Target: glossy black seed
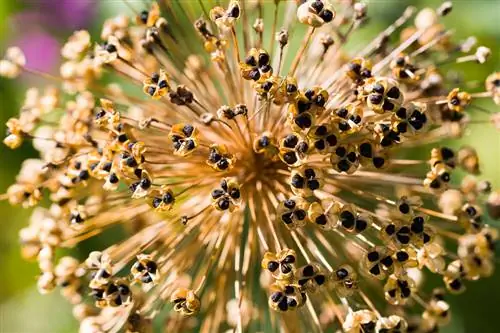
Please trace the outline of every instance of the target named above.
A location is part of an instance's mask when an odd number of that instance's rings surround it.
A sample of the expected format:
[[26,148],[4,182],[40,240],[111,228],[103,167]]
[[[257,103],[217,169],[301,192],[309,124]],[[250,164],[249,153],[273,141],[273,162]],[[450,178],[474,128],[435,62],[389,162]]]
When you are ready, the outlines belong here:
[[[106,111],[104,110],[100,110],[100,111],[96,113],[95,118],[95,119],[99,119],[105,116],[106,115]],[[10,132],[11,131],[7,132],[6,136],[7,134],[7,136],[11,134]]]
[[348,68],[349,66],[349,70],[357,74],[359,74],[361,70],[361,65],[357,63],[349,63]]
[[272,71],[272,69],[271,65],[267,64],[268,65],[265,65],[261,67],[260,66],[260,71],[263,71],[261,72],[266,73]]
[[168,85],[166,80],[163,80],[159,82],[158,86],[160,89],[164,89],[168,87]]
[[150,188],[151,186],[151,181],[149,179],[145,178],[140,181],[140,186],[141,188],[146,190]]
[[450,174],[446,172],[442,173],[444,174],[440,174],[442,175],[440,176],[443,181],[445,182],[449,182],[450,180]]
[[391,225],[386,226],[385,231],[388,235],[391,235],[395,233],[396,229],[395,225],[393,224],[389,224]]
[[145,10],[140,13],[140,19],[142,23],[146,24],[148,19],[149,13],[149,12]]
[[319,0],[315,0],[317,1],[312,2],[310,6],[317,12],[315,13],[318,13],[324,8],[324,4]]
[[406,203],[401,203],[398,208],[399,208],[399,211],[403,214],[408,214],[410,211],[410,206]]
[[423,235],[423,243],[426,244],[431,240],[431,238],[429,234],[425,233]]
[[296,204],[295,201],[291,200],[292,199],[288,199],[284,201],[284,206],[289,209],[291,209],[295,208]]
[[333,14],[334,13],[329,10],[323,10],[320,14],[319,16],[327,23],[332,21],[334,16]]
[[290,264],[294,263],[296,259],[295,258],[293,255],[287,255],[283,260],[282,262],[286,264]]
[[450,101],[451,104],[455,106],[458,106],[460,104],[460,100],[456,97],[453,97]]
[[410,227],[411,231],[415,233],[419,233],[423,232],[424,228],[424,220],[422,217],[418,216],[413,219],[413,222]]
[[409,258],[409,257],[408,253],[407,253],[403,251],[399,251],[398,253],[397,251],[396,257],[399,262],[403,262],[408,260]]
[[220,200],[219,199],[218,204],[219,208],[223,210],[227,210],[229,208],[230,204],[229,200],[224,198]]
[[359,151],[361,156],[369,158],[373,157],[372,156],[372,145],[369,143],[362,143],[359,147]]
[[402,108],[399,108],[396,112],[396,116],[400,118],[401,119],[406,119],[407,114],[406,110],[407,112],[406,108],[400,107]]
[[261,86],[263,90],[268,92],[272,87],[273,85],[273,83],[268,81],[264,83],[263,82],[262,86]]
[[287,93],[293,93],[297,91],[297,86],[292,84],[288,84],[287,83],[286,88]]
[[257,64],[257,63],[254,57],[253,56],[249,56],[245,59],[245,63],[248,65],[252,66],[256,66]]
[[259,67],[260,67],[264,66],[268,64],[270,59],[269,55],[266,53],[260,53],[258,59],[258,63]]
[[282,311],[287,311],[288,309],[287,298],[285,297],[281,299],[281,300],[278,304],[278,308]]
[[349,211],[343,211],[340,215],[339,217],[343,227],[350,229],[354,226],[355,222],[355,216]]
[[315,130],[315,135],[319,136],[323,136],[327,134],[327,127],[323,125],[318,126]]
[[345,160],[341,160],[341,161],[337,163],[337,166],[340,171],[347,172],[349,170],[350,166],[349,162]]
[[149,95],[153,96],[155,94],[156,90],[157,89],[153,86],[150,86],[147,91]]
[[385,100],[382,107],[384,109],[382,110],[388,111],[392,111],[394,108],[394,104],[390,102],[387,100]]
[[292,298],[288,298],[287,300],[287,304],[289,307],[293,307],[292,308],[297,306],[298,305],[296,300]]
[[217,199],[223,196],[225,192],[221,189],[216,189],[212,191],[211,195],[213,199]]
[[323,140],[318,140],[314,142],[314,147],[319,150],[324,150],[326,147],[325,141]]
[[294,212],[290,212],[290,213],[283,214],[281,217],[281,218],[285,224],[291,224],[293,221],[292,217],[293,213]]
[[449,284],[450,287],[454,290],[460,290],[462,286],[462,282],[458,279],[454,279],[456,280],[451,281]]
[[373,104],[377,105],[381,103],[382,103],[383,97],[382,95],[376,94],[371,94],[369,97],[370,102]]
[[79,174],[78,178],[81,180],[88,180],[90,177],[90,175],[88,171],[86,170],[82,170]]
[[446,160],[451,159],[455,156],[454,151],[446,147],[442,147],[444,148],[441,148],[441,154],[442,158]]
[[108,179],[111,184],[116,184],[119,180],[116,174],[114,173],[110,174],[110,175]]
[[386,267],[391,267],[393,264],[393,259],[389,256],[387,256],[379,261]]
[[222,159],[217,163],[217,167],[221,170],[225,170],[229,167],[229,163],[227,159]]
[[380,257],[379,253],[376,251],[371,251],[373,252],[369,252],[367,256],[369,261],[373,262],[378,260]]
[[347,151],[345,147],[338,147],[337,149],[336,147],[335,154],[340,157],[344,157],[346,155]]
[[376,276],[380,274],[381,272],[379,265],[377,265],[373,266],[370,270],[369,268],[369,271],[371,274]]
[[398,88],[397,87],[393,87],[387,92],[386,96],[390,98],[397,99],[400,97],[400,92]]
[[236,200],[240,198],[241,194],[240,195],[240,190],[236,188],[233,188],[230,192],[230,194],[231,198],[232,198]]
[[351,127],[348,122],[344,121],[340,121],[342,122],[339,122],[338,126],[340,131],[344,132],[350,130],[351,128]]
[[272,272],[273,272],[278,269],[279,265],[276,261],[270,261],[267,265],[267,269]]
[[360,232],[364,231],[368,227],[368,223],[364,220],[357,220],[355,225],[356,231]]
[[351,152],[347,154],[347,159],[352,163],[356,162],[357,158],[357,156],[355,152]]
[[373,85],[372,90],[374,92],[381,95],[384,93],[385,89],[384,89],[383,85],[379,84],[381,83],[377,83]]
[[340,269],[335,272],[337,277],[342,280],[346,278],[348,275],[348,271],[346,269],[342,268]]
[[285,147],[289,148],[293,148],[297,145],[298,141],[298,137],[294,135],[291,134],[286,136],[283,143]]
[[304,129],[308,128],[312,126],[312,122],[311,117],[307,114],[302,114],[298,116],[297,116],[294,121],[297,126],[302,129]]
[[172,194],[168,193],[166,193],[163,197],[162,199],[164,203],[169,204],[173,202],[174,202],[174,198]]
[[399,134],[400,133],[406,133],[408,130],[408,126],[406,122],[402,122],[398,124],[397,124],[396,128]]
[[306,218],[307,214],[304,210],[300,209],[295,211],[294,212],[295,217],[299,220],[304,220]]
[[152,206],[155,208],[158,208],[162,202],[162,199],[160,198],[154,198],[152,202]]
[[253,69],[255,70],[250,71],[249,76],[252,80],[257,81],[260,77],[260,73],[258,69]]
[[401,291],[401,296],[405,298],[408,298],[411,294],[411,289],[409,288],[402,288]]
[[106,46],[106,50],[108,53],[112,53],[117,52],[117,49],[115,45],[111,44],[107,44]]
[[372,161],[374,166],[377,168],[381,168],[383,167],[385,163],[385,159],[381,157],[374,157]]
[[327,223],[327,219],[325,215],[323,214],[319,215],[315,220],[315,223],[319,225],[326,225]]
[[316,105],[320,106],[318,107],[322,107],[326,104],[326,100],[324,96],[322,95],[318,95],[315,100]]
[[158,84],[159,78],[160,77],[158,73],[153,73],[151,77],[151,81],[156,84],[157,82]]
[[431,188],[436,189],[440,188],[441,186],[441,184],[439,180],[437,179],[435,179],[431,181],[430,186]]
[[283,160],[284,158],[285,163],[292,165],[296,163],[297,161],[298,160],[296,155],[295,152],[288,152],[283,155]]
[[315,171],[313,169],[309,168],[304,171],[305,178],[306,177],[308,179],[312,179],[316,177]]
[[269,146],[270,142],[269,138],[266,136],[262,136],[264,137],[261,137],[259,141],[259,145],[261,148],[265,148],[265,147]]
[[477,214],[477,210],[472,206],[468,206],[466,209],[466,213],[471,217],[473,217]]
[[235,5],[231,10],[228,15],[228,17],[234,18],[238,18],[240,14],[240,9],[238,5]]
[[325,283],[326,279],[324,275],[318,275],[314,277],[315,282],[319,285],[323,285]]
[[308,89],[304,94],[307,99],[312,100],[315,94],[314,90],[310,89]]
[[274,292],[270,297],[273,302],[276,303],[280,300],[283,295],[281,292]]
[[334,146],[337,144],[337,137],[334,135],[330,135],[326,137],[326,141],[327,141],[329,145],[333,147]]
[[299,113],[302,113],[310,109],[311,105],[311,103],[306,101],[299,100],[298,102],[297,100],[297,109]]
[[320,184],[318,180],[310,180],[312,181],[308,181],[308,187],[309,189],[315,191],[313,190],[317,190],[320,186]]
[[196,146],[194,141],[192,140],[187,140],[186,142],[186,146],[187,150],[193,150],[195,147]]
[[346,118],[348,114],[348,110],[344,108],[339,109],[336,113],[337,115],[338,116],[342,118]]
[[308,265],[306,266],[305,266],[303,270],[303,274],[305,277],[309,277],[314,275],[314,269],[312,265]]
[[301,153],[305,153],[307,152],[309,148],[308,144],[304,142],[300,142],[297,147],[297,151]]

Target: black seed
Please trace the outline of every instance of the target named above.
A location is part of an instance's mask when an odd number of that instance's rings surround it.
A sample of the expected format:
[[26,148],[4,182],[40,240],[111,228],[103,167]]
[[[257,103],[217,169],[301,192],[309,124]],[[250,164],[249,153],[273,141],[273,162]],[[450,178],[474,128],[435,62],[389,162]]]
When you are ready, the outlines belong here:
[[333,19],[333,12],[332,12],[329,10],[323,10],[323,11],[319,16],[327,23],[332,21]]
[[156,84],[157,84],[159,80],[159,76],[160,77],[158,73],[153,73],[151,77],[151,81]]
[[356,162],[357,158],[356,154],[355,152],[351,152],[347,154],[347,159],[352,163]]
[[347,131],[351,129],[351,127],[347,122],[343,121],[339,122],[338,126],[340,131],[344,132]]
[[273,302],[276,303],[280,300],[283,294],[280,292],[274,292],[270,297]]
[[302,113],[310,109],[311,105],[311,103],[306,101],[299,100],[298,102],[297,100],[297,108],[299,113]]
[[393,260],[390,256],[386,256],[386,257],[380,260],[380,261],[384,266],[389,268],[390,267],[393,265]]
[[327,127],[323,125],[319,126],[318,126],[315,131],[315,135],[319,136],[323,136],[327,134]]
[[290,199],[284,201],[284,206],[289,209],[291,209],[295,208],[296,204],[295,201],[294,201]]
[[455,154],[454,154],[453,150],[450,149],[446,147],[442,147],[444,148],[441,148],[441,154],[444,160],[452,159],[453,158]]
[[270,261],[267,266],[268,270],[272,272],[276,271],[279,267],[279,264],[278,263],[274,261]]
[[325,141],[323,140],[319,140],[314,142],[314,147],[319,150],[324,150],[326,147]]
[[162,202],[162,199],[160,198],[154,198],[152,202],[152,206],[155,208],[158,208]]
[[148,19],[149,14],[148,11],[145,10],[140,13],[140,19],[142,23],[146,24]]
[[297,147],[297,151],[301,153],[306,153],[308,151],[309,147],[307,143],[305,142],[300,142]]
[[110,175],[108,179],[111,184],[116,184],[119,180],[116,174],[114,173],[110,174]]
[[309,277],[314,275],[314,269],[312,265],[308,265],[306,266],[305,266],[303,270],[303,274],[305,277]]
[[78,178],[81,180],[88,180],[90,176],[89,172],[86,170],[82,170],[79,174]]
[[265,147],[269,146],[270,142],[269,138],[266,136],[262,136],[264,137],[261,137],[259,141],[259,145],[261,148],[265,148]]
[[109,53],[113,53],[117,51],[117,49],[115,45],[111,44],[107,44],[106,47],[105,46],[107,52]]
[[455,106],[459,105],[460,103],[460,101],[457,97],[453,97],[450,101],[451,104]]
[[372,90],[373,92],[381,95],[383,94],[385,90],[383,86],[379,83],[377,83],[373,85]]
[[273,85],[272,82],[266,81],[268,82],[263,83],[261,86],[263,90],[267,92],[271,89]]
[[312,2],[310,6],[316,11],[316,13],[322,12],[320,11],[322,10],[324,6],[322,2],[323,1],[317,0],[313,2]]
[[304,129],[308,128],[312,126],[312,121],[310,115],[306,114],[302,114],[298,116],[297,116],[294,121],[296,125],[302,129]]
[[282,265],[281,267],[281,271],[283,274],[287,274],[291,272],[292,270],[291,266],[287,265]]
[[423,235],[423,243],[426,244],[431,240],[431,238],[429,234],[425,233]]
[[338,116],[342,118],[346,118],[348,114],[348,110],[344,108],[339,109],[336,113],[337,115]]
[[217,167],[221,170],[225,170],[229,167],[229,163],[227,159],[222,159],[217,163]]
[[125,160],[127,166],[129,167],[134,168],[138,166],[138,164],[134,157],[131,156],[129,157]]
[[258,69],[256,69],[252,70],[249,74],[249,76],[252,80],[257,81],[260,77],[260,73]]
[[325,215],[323,214],[319,215],[315,220],[315,223],[319,225],[326,225],[327,223],[327,219]]
[[140,183],[141,188],[146,190],[150,188],[151,186],[151,181],[149,179],[145,178],[141,180]]
[[281,217],[281,218],[285,224],[291,224],[293,222],[292,217],[293,212],[291,212],[289,213],[283,214]]
[[296,307],[297,305],[297,304],[296,300],[292,298],[288,298],[287,301],[288,306],[294,308],[292,307]]
[[410,207],[407,203],[403,203],[399,205],[399,208],[398,206],[400,212],[404,214],[408,214],[410,211]]
[[342,268],[336,271],[336,275],[339,279],[343,280],[344,279],[348,276],[348,271],[346,269]]
[[326,137],[326,141],[327,141],[329,145],[333,147],[334,146],[337,144],[337,139],[335,135],[330,135]]
[[282,262],[288,264],[294,263],[295,261],[295,257],[292,255],[287,255],[283,260]]
[[436,189],[440,188],[441,185],[438,179],[435,179],[431,181],[430,186],[431,188]]
[[397,251],[396,257],[399,262],[403,262],[408,260],[409,258],[409,257],[408,253],[407,253],[403,251],[399,251],[398,253]]
[[377,105],[381,103],[383,99],[383,96],[379,94],[371,94],[369,98],[370,102],[373,104]]
[[222,198],[224,199],[219,200],[218,203],[219,208],[223,210],[227,210],[229,208],[230,204],[229,200]]
[[190,137],[192,134],[194,130],[194,127],[192,125],[188,124],[184,126],[182,130],[184,134],[186,137]]
[[400,97],[400,92],[398,88],[397,87],[393,87],[387,92],[386,96],[390,98],[397,99]]
[[300,209],[295,211],[294,212],[295,217],[299,220],[303,220],[305,219],[307,214],[306,213],[304,210]]
[[195,147],[196,146],[194,141],[192,140],[186,140],[186,146],[187,150],[193,150]]
[[385,159],[381,157],[374,157],[372,163],[373,161],[373,165],[377,168],[380,168],[384,166],[385,162]]
[[288,294],[293,294],[294,290],[295,289],[291,286],[285,286],[284,292],[286,293],[284,294],[290,295]]
[[471,217],[473,217],[477,214],[477,210],[472,206],[468,206],[466,209],[466,213]]
[[368,253],[367,257],[370,262],[373,262],[378,260],[379,258],[380,257],[378,252],[377,251],[373,251],[369,253]]
[[155,94],[156,90],[157,89],[153,86],[150,86],[147,91],[150,96],[153,96]]
[[423,232],[424,228],[424,220],[422,217],[418,216],[413,219],[413,222],[410,227],[411,231],[415,233],[419,233]]
[[458,279],[454,279],[456,280],[451,281],[449,285],[453,290],[460,290],[460,289],[462,286],[462,284],[460,280]]
[[107,172],[111,172],[110,171],[112,167],[112,163],[110,162],[108,162],[103,165],[103,170]]
[[256,66],[257,64],[257,63],[254,57],[253,56],[249,56],[245,59],[245,63],[248,65],[252,66]]
[[224,195],[224,191],[221,189],[217,189],[213,190],[211,194],[213,199],[217,199]]
[[231,190],[230,194],[231,198],[235,199],[239,199],[241,195],[239,189],[234,188],[234,189]]
[[443,181],[445,182],[449,182],[450,180],[450,174],[446,172],[442,173],[444,174],[440,174],[442,175],[440,176]]
[[318,180],[310,180],[312,181],[308,181],[308,187],[309,189],[315,191],[313,190],[317,190],[320,186],[320,182],[319,184]]
[[347,172],[349,170],[350,166],[349,162],[345,160],[341,160],[337,165],[337,166],[340,171]]
[[282,311],[287,311],[288,309],[287,298],[285,297],[281,299],[281,300],[278,304],[278,308]]
[[369,158],[373,157],[372,156],[372,147],[370,143],[362,143],[359,147],[359,151],[361,156]]
[[268,64],[270,59],[269,55],[266,53],[263,53],[259,54],[258,64],[260,68],[261,67],[264,66]]
[[358,232],[361,232],[367,229],[368,223],[366,221],[362,220],[357,220],[355,226],[355,227]]
[[272,69],[271,65],[267,64],[268,65],[265,65],[261,67],[260,66],[260,71],[263,71],[261,72],[266,73],[272,71]]
[[386,226],[385,231],[388,235],[391,235],[395,233],[396,229],[395,225],[393,224],[389,224],[391,225]]
[[392,289],[388,291],[389,296],[393,298],[396,297],[397,293],[397,290],[396,289]]
[[361,69],[361,65],[357,63],[349,63],[348,67],[350,68],[348,69],[356,74],[360,74]]
[[295,164],[297,161],[298,160],[296,155],[295,152],[288,152],[283,155],[284,162],[290,165],[291,165]]
[[236,5],[230,10],[232,11],[230,11],[228,16],[232,18],[238,18],[240,14],[240,10],[238,5]]
[[345,156],[347,152],[346,148],[342,147],[338,147],[337,149],[336,147],[335,154],[340,157],[344,157]]
[[379,269],[379,265],[376,265],[372,267],[369,271],[371,274],[376,276],[380,274],[381,272],[380,267]]
[[297,145],[298,141],[298,137],[292,134],[291,134],[286,136],[283,143],[285,147],[289,148],[293,148]]
[[390,102],[387,100],[385,100],[382,107],[384,111],[390,111],[394,109],[394,104]]
[[355,222],[355,216],[349,211],[343,211],[340,215],[339,217],[343,227],[347,229],[351,229],[354,226]]
[[292,84],[287,84],[286,89],[287,93],[292,93],[297,91],[297,86]]
[[314,277],[315,282],[319,285],[323,285],[325,283],[326,279],[324,275],[316,275],[318,276]]
[[400,107],[402,108],[399,108],[396,112],[396,116],[400,118],[401,119],[406,119],[406,108]]
[[411,289],[409,288],[403,288],[402,287],[401,292],[402,297],[407,298],[411,295]]

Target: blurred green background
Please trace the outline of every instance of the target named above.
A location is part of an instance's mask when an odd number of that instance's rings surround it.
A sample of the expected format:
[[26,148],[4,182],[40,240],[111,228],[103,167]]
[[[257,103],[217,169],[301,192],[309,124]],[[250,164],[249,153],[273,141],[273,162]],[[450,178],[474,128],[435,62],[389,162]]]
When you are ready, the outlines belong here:
[[[63,42],[75,28],[87,27],[97,37],[103,20],[107,17],[121,13],[132,14],[122,1],[60,0],[40,0],[36,1],[2,0],[0,4],[0,50],[2,55],[8,46],[20,44],[28,49],[28,67],[33,62],[38,68],[50,72],[57,72],[58,43]],[[44,296],[39,295],[35,286],[38,269],[36,264],[23,261],[20,256],[17,232],[28,223],[29,212],[10,207],[6,202],[0,201],[0,332],[13,333],[58,332],[76,332],[77,324],[72,317],[70,308],[57,292]],[[469,1],[454,1],[453,14],[445,19],[446,25],[456,31],[455,38],[463,39],[470,35],[476,36],[480,43],[491,48],[494,54],[486,65],[467,64],[460,67],[462,74],[470,80],[478,80],[478,90],[482,90],[484,79],[491,72],[500,70],[500,1]],[[499,314],[498,305],[500,298],[500,274],[498,270],[494,276],[476,283],[468,283],[468,292],[457,297],[449,296],[454,320],[443,331],[456,333],[467,332],[500,332],[495,319]],[[473,125],[466,136],[459,142],[452,145],[470,144],[476,147],[482,160],[482,178],[490,180],[495,188],[500,188],[500,135],[491,125]],[[356,34],[358,44],[368,41],[397,17],[408,4],[420,8],[427,6],[437,7],[441,1],[422,0],[406,1],[392,0],[370,1],[368,9],[371,20],[368,26]],[[24,97],[24,90],[30,86],[43,86],[44,82],[24,76],[19,81],[9,81],[0,78],[0,122],[3,126],[9,117],[16,115]],[[17,171],[23,160],[36,155],[27,143],[14,152],[0,144],[0,193],[4,193],[8,186],[13,182]],[[138,9],[142,9],[146,1],[129,1]],[[496,108],[492,102],[484,101],[480,105],[488,109]],[[477,112],[476,119],[487,119],[486,115]]]

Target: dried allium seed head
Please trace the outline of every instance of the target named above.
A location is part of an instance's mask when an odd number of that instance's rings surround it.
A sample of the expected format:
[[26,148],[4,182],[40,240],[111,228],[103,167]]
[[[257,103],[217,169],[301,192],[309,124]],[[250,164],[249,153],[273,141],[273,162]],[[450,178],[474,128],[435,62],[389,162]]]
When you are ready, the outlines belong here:
[[[423,283],[427,274],[440,275],[448,293],[462,293],[468,283],[493,274],[497,230],[489,226],[483,205],[492,218],[499,218],[498,191],[479,177],[479,152],[470,146],[454,150],[441,143],[467,133],[468,126],[487,125],[470,111],[481,97],[500,104],[499,73],[488,75],[483,93],[465,77],[459,79],[441,62],[473,62],[477,67],[486,61],[491,51],[482,45],[470,53],[476,42],[473,37],[455,43],[441,21],[450,11],[450,4],[422,10],[406,28],[402,27],[416,11],[412,7],[357,53],[345,46],[361,26],[370,22],[367,5],[354,1],[337,1],[335,11],[327,0],[311,0],[294,2],[231,2],[211,8],[153,3],[133,16],[118,16],[104,22],[100,40],[93,41],[86,30],[75,32],[62,49],[61,88],[29,89],[18,116],[8,120],[4,144],[13,149],[31,141],[41,158],[24,162],[14,184],[0,198],[23,207],[36,207],[28,226],[19,233],[24,258],[36,260],[41,273],[37,286],[43,294],[57,288],[73,307],[82,332],[122,331],[151,332],[154,326],[170,332],[239,330],[262,326],[267,318],[283,331],[319,331],[325,328],[353,333],[418,331],[435,332],[449,321],[451,312],[441,290],[426,296]],[[68,256],[60,258],[60,250],[79,246],[85,239],[116,233],[82,262]],[[33,72],[19,49],[11,47],[0,64],[4,77]],[[284,28],[278,34],[278,21],[263,24],[262,16],[270,9],[278,19],[285,12]],[[307,30],[302,38],[289,39],[288,31],[299,32]],[[500,129],[500,112],[493,113],[490,120]],[[163,314],[171,308],[183,316]],[[471,92],[460,91],[456,86],[467,86]],[[421,149],[427,151],[427,158],[419,158]],[[401,30],[399,41],[391,35]],[[457,169],[470,174],[462,178]]]

